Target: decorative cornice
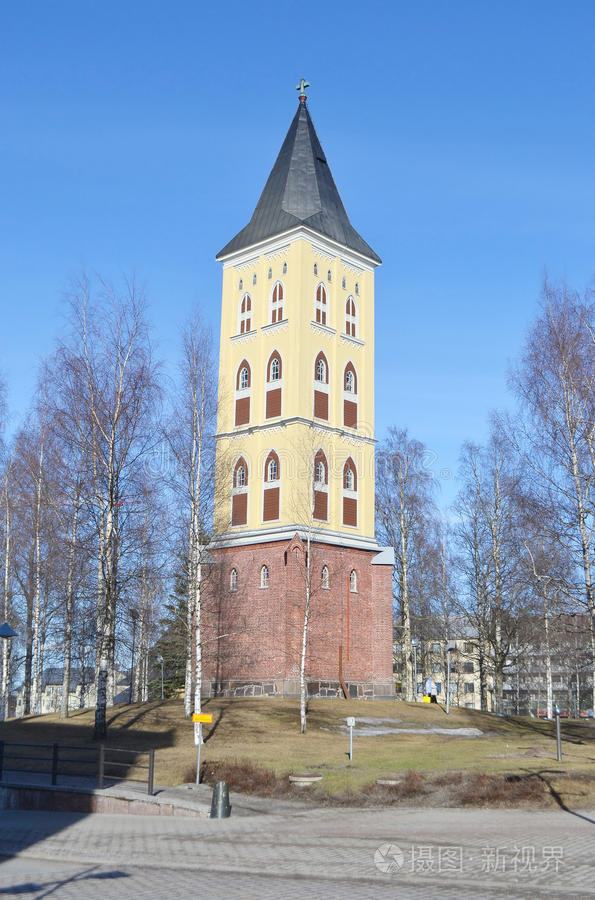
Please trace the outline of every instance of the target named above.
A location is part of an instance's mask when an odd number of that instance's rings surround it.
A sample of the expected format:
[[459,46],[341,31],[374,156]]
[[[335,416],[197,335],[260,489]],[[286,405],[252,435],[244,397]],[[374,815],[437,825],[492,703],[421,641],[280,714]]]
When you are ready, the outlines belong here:
[[257,334],[257,330],[251,330],[251,331],[238,334],[231,336],[230,340],[234,343],[242,343],[253,340]]
[[313,330],[316,334],[322,335],[327,337],[334,336],[337,330],[329,326],[323,325],[312,320],[310,323]]
[[361,275],[364,271],[362,268],[354,266],[353,264],[347,261],[341,256],[340,261],[346,270],[352,273],[357,276]]
[[280,321],[275,323],[270,323],[266,325],[261,327],[261,331],[269,334],[271,333],[275,333],[279,331],[285,331],[288,327],[288,319],[284,319]]
[[287,251],[289,250],[290,244],[288,243],[283,246],[277,249],[273,252],[266,254],[265,252],[265,258],[267,262],[280,258],[287,255]]
[[382,549],[374,538],[356,535],[350,532],[340,532],[325,528],[294,523],[292,524],[261,529],[226,532],[214,537],[208,548],[210,551],[225,547],[251,545],[268,542],[291,541],[296,533],[303,539],[307,538],[309,534],[311,540],[336,546],[367,550],[379,553]]
[[375,445],[377,442],[373,437],[344,429],[300,416],[295,416],[272,423],[265,423],[246,426],[227,432],[220,432],[215,435],[216,440],[241,438],[254,433],[271,430],[281,430],[292,425],[304,425],[321,434],[335,434],[347,443],[355,445],[364,444],[370,444]]
[[340,339],[341,343],[354,346],[358,349],[360,349],[365,346],[365,342],[362,340],[355,337],[350,336],[344,333],[340,333]]
[[249,258],[244,259],[234,265],[234,269],[239,272],[243,271],[249,268],[252,268],[258,265],[259,259],[259,254],[253,255]]
[[314,255],[319,258],[331,263],[333,262],[335,257],[331,256],[324,252],[318,247],[311,245]]
[[234,267],[238,269],[255,265],[260,254],[274,253],[286,247],[295,240],[302,239],[307,240],[311,245],[313,250],[326,255],[331,254],[331,259],[338,257],[345,264],[350,263],[355,266],[361,266],[362,270],[373,272],[379,263],[354,251],[341,244],[330,239],[303,225],[299,225],[282,233],[257,243],[248,248],[233,252],[224,257],[219,258],[224,268]]

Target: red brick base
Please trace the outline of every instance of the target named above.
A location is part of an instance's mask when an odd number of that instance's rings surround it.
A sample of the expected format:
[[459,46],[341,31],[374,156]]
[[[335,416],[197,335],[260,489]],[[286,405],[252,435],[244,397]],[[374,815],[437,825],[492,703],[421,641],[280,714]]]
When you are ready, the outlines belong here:
[[[276,542],[216,549],[203,594],[203,673],[205,693],[213,695],[297,695],[298,691],[307,577],[306,544],[296,537],[290,543]],[[392,665],[392,569],[390,565],[372,565],[377,552],[312,542],[310,556],[311,606],[306,664],[310,696],[342,696],[341,678],[351,696],[366,697],[394,696]],[[350,591],[350,574],[355,569],[358,590]],[[268,568],[268,587],[261,586],[262,566]],[[328,588],[323,587],[322,568],[328,568]],[[233,568],[237,574],[237,590],[231,590]]]

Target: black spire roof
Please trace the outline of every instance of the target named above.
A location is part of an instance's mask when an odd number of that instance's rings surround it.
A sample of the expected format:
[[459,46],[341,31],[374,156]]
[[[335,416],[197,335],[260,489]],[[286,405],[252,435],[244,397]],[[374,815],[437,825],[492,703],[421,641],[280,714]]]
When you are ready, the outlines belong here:
[[353,228],[343,205],[305,103],[300,100],[299,106],[249,224],[238,233],[217,255],[218,259],[302,224],[320,233],[378,263],[381,259]]

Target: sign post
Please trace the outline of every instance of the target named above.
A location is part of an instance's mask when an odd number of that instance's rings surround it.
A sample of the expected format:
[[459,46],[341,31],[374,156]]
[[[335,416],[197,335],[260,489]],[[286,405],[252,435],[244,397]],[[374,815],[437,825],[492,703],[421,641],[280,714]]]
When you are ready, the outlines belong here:
[[350,740],[349,759],[352,760],[353,758],[353,729],[355,725],[355,717],[346,717],[347,726],[349,727],[350,735]]
[[200,784],[201,747],[203,742],[202,733],[202,725],[212,723],[213,719],[213,714],[203,714],[195,713],[192,718],[194,725],[194,742],[197,747],[197,760],[196,779],[195,784],[198,785]]

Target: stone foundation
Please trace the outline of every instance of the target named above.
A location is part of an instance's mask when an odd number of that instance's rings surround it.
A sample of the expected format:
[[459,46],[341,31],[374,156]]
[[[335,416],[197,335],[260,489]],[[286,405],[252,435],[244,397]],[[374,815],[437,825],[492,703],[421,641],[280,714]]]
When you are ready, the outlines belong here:
[[[295,698],[300,696],[300,682],[293,679],[281,679],[273,681],[239,680],[209,681],[204,684],[203,697],[280,697]],[[396,696],[393,683],[356,682],[346,681],[350,699],[393,700]],[[344,699],[344,693],[339,681],[327,680],[308,680],[307,691],[309,699],[327,698]]]

